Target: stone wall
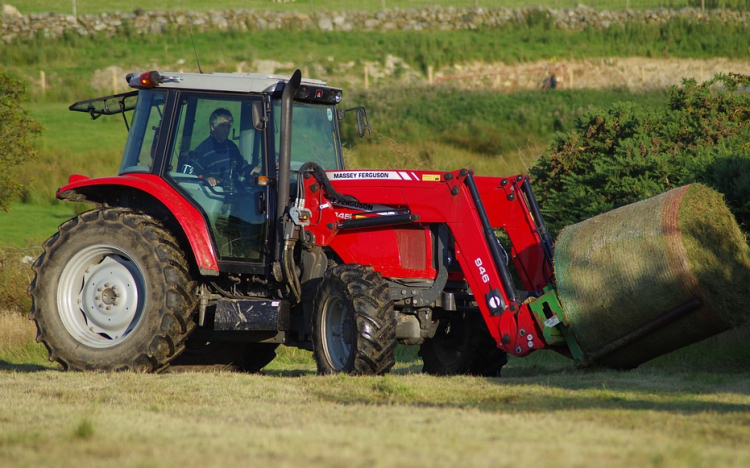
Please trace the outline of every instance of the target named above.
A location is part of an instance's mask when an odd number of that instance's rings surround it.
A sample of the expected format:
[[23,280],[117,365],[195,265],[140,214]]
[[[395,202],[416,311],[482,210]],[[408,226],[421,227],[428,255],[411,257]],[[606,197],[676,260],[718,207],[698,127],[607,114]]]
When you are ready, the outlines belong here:
[[509,23],[524,23],[531,15],[537,22],[541,14],[553,27],[576,30],[589,27],[604,28],[630,21],[660,23],[678,17],[697,22],[711,22],[748,24],[749,12],[719,10],[703,12],[699,9],[673,9],[601,11],[582,6],[569,10],[533,7],[515,9],[449,8],[432,7],[416,9],[367,12],[358,11],[301,13],[239,10],[204,12],[150,12],[139,10],[127,13],[70,16],[51,14],[24,15],[11,6],[5,5],[0,23],[0,37],[6,43],[37,36],[56,38],[67,34],[90,35],[101,34],[111,36],[126,31],[137,34],[155,34],[191,27],[193,31],[218,30],[277,30],[282,29],[336,31],[362,30],[371,31],[416,30],[457,30],[501,27]]

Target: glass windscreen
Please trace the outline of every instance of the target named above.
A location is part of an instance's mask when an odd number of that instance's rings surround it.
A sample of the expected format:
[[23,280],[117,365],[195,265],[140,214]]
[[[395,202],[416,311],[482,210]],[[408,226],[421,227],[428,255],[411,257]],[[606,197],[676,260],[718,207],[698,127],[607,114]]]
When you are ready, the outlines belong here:
[[[342,161],[335,106],[331,105],[294,102],[292,121],[291,168],[295,170],[306,162],[313,162],[328,170],[342,169]],[[274,104],[274,126],[275,148],[277,152],[279,148],[280,113],[280,101],[276,100]]]

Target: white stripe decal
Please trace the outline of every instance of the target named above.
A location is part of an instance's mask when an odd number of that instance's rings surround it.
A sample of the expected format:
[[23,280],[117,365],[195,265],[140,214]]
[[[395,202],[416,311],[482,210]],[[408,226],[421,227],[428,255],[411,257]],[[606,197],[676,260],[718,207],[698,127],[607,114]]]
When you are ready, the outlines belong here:
[[405,180],[412,180],[408,173],[404,172],[399,172],[399,175]]
[[374,170],[370,171],[328,171],[326,175],[332,180],[402,180],[403,176],[397,171],[383,171]]

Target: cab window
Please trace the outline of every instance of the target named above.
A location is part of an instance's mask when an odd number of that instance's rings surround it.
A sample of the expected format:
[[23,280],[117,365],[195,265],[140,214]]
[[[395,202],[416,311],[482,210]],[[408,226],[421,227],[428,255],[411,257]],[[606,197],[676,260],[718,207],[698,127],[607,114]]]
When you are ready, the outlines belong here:
[[252,124],[252,104],[261,98],[227,96],[221,97],[184,93],[179,96],[177,107],[177,116],[166,169],[165,177],[191,200],[195,206],[202,210],[209,225],[219,259],[250,262],[260,262],[265,254],[266,246],[265,240],[268,229],[267,210],[267,186],[257,184],[258,177],[266,174],[265,161],[265,138],[263,132],[255,129]]
[[160,134],[162,119],[167,93],[162,91],[152,90],[144,90],[139,93],[125,148],[124,155],[120,169],[120,174],[135,172],[151,172],[153,165],[157,142]]

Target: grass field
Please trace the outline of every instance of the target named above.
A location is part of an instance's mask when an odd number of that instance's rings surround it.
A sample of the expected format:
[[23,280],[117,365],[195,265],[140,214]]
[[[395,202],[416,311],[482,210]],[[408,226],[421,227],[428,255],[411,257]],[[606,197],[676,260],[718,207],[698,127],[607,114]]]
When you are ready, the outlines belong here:
[[[38,161],[18,171],[33,186],[11,212],[0,216],[0,346],[0,467],[203,467],[207,466],[350,467],[660,467],[750,467],[750,347],[745,344],[750,325],[653,361],[632,372],[576,370],[567,359],[543,351],[522,359],[511,359],[501,379],[425,376],[414,348],[400,348],[395,372],[383,377],[317,376],[310,352],[280,348],[279,357],[260,374],[248,375],[221,370],[199,373],[134,374],[64,373],[48,361],[45,348],[34,342],[35,328],[25,316],[30,301],[24,293],[33,272],[20,257],[39,254],[39,244],[73,213],[74,206],[53,203],[55,189],[73,172],[96,176],[116,173],[126,134],[121,118],[103,118],[93,122],[85,115],[67,112],[70,102],[108,93],[92,90],[91,77],[96,70],[111,66],[175,65],[193,52],[175,36],[134,41],[77,39],[0,46],[0,64],[33,79],[44,69],[54,83],[70,84],[70,89],[35,97],[29,110],[45,125]],[[555,131],[565,131],[586,108],[624,99],[646,106],[663,106],[662,94],[636,95],[623,90],[504,94],[387,86],[373,91],[346,91],[347,104],[368,106],[376,134],[367,140],[348,141],[346,157],[350,167],[474,168],[480,174],[504,175],[524,171],[544,149]],[[337,61],[360,61],[359,55],[383,60],[385,50],[404,56],[415,69],[469,55],[472,60],[523,60],[549,58],[562,51],[567,56],[605,56],[611,52],[746,57],[746,31],[686,30],[674,25],[663,28],[623,31],[612,37],[546,37],[547,49],[538,44],[544,28],[533,29],[519,40],[512,34],[488,40],[490,34],[358,36],[281,33],[264,37],[209,33],[195,39],[212,70],[233,69],[240,60],[286,56],[308,67],[333,53]],[[190,2],[190,8],[200,10],[216,8],[337,9],[345,1],[299,0],[289,5],[264,0],[237,0],[219,3]],[[78,0],[78,14],[117,9],[180,9],[188,1],[110,2]],[[13,3],[23,12],[70,11],[71,1],[38,0]],[[427,2],[365,0],[357,4],[363,9],[402,8]],[[460,2],[433,0],[431,4],[462,6]],[[484,6],[497,2],[471,0],[463,3]],[[227,52],[213,52],[215,43],[223,43]]]
[[730,384],[712,385],[710,375],[597,374],[583,375],[555,373],[540,377],[508,377],[500,380],[459,377],[444,379],[409,373],[385,377],[319,377],[306,373],[293,377],[274,372],[264,376],[223,373],[193,375],[63,374],[53,371],[4,373],[0,389],[3,425],[0,431],[0,454],[6,466],[69,467],[87,466],[160,467],[248,466],[309,467],[508,467],[515,466],[560,467],[746,467],[750,462],[747,376],[736,376]]
[[[631,22],[603,30],[570,31],[553,27],[542,15],[524,23],[510,24],[500,28],[471,31],[393,31],[386,33],[367,31],[208,31],[194,33],[195,45],[203,71],[210,72],[258,71],[263,63],[273,63],[275,72],[289,74],[296,68],[304,69],[306,76],[325,79],[336,85],[351,90],[364,88],[364,69],[370,70],[369,86],[378,88],[399,85],[426,84],[430,67],[435,73],[460,74],[454,67],[476,63],[500,63],[513,64],[590,58],[633,57],[699,59],[722,57],[745,61],[748,56],[745,25],[738,23],[719,24],[673,20],[662,23]],[[197,71],[195,56],[187,31],[178,30],[163,34],[146,36],[125,32],[114,38],[81,36],[70,34],[55,40],[37,39],[16,41],[11,44],[0,44],[0,69],[12,72],[27,81],[32,102],[72,102],[96,94],[112,94],[114,81],[118,91],[125,91],[124,74],[149,68],[173,71]]]
[[[528,358],[511,360],[501,379],[421,376],[421,363],[411,350],[402,351],[395,372],[384,377],[316,376],[309,352],[281,349],[279,357],[259,376],[217,370],[203,373],[131,374],[62,373],[46,363],[40,345],[15,346],[12,353],[0,347],[0,459],[3,466],[65,467],[93,466],[156,467],[250,466],[369,467],[457,466],[486,467],[536,466],[541,467],[746,467],[750,461],[750,375],[741,371],[719,373],[710,367],[649,364],[634,372],[578,371],[561,357],[539,353]],[[34,334],[30,322],[15,314],[0,317],[0,338],[7,343],[7,329],[22,335]]]
[[32,255],[40,253],[38,248],[44,240],[56,232],[58,225],[74,215],[74,206],[70,204],[31,204],[13,203],[9,212],[0,211],[0,245],[4,247],[11,247]]

